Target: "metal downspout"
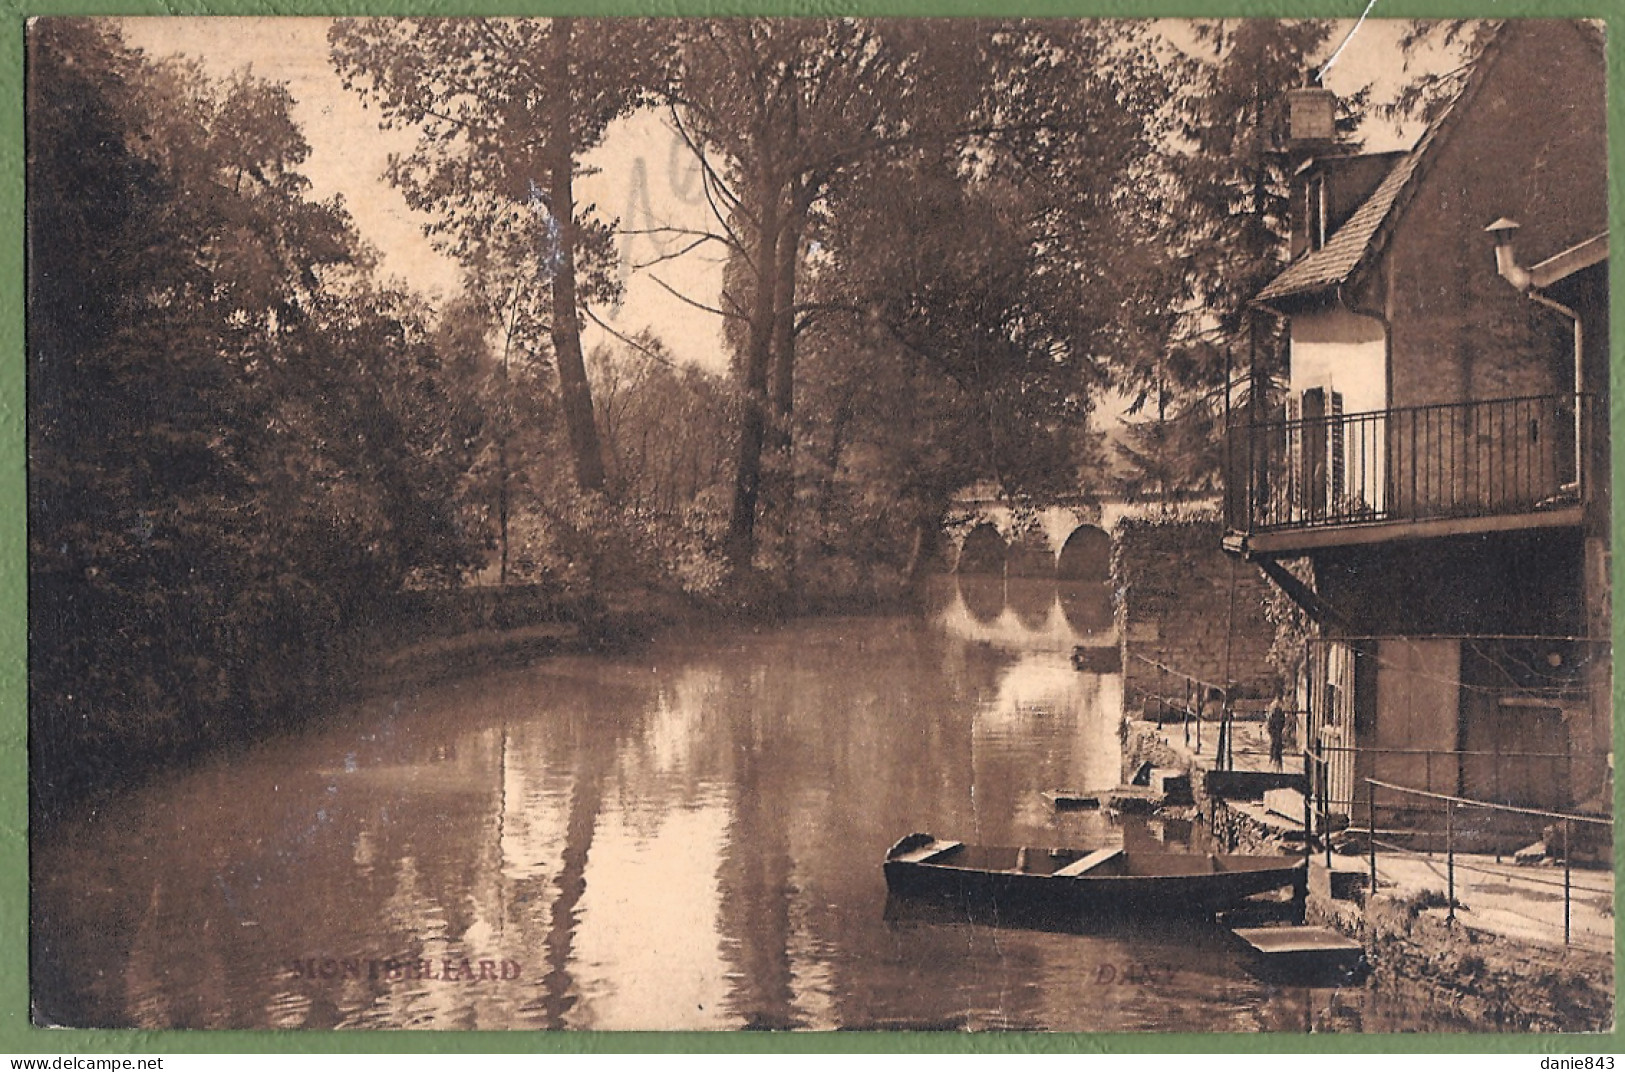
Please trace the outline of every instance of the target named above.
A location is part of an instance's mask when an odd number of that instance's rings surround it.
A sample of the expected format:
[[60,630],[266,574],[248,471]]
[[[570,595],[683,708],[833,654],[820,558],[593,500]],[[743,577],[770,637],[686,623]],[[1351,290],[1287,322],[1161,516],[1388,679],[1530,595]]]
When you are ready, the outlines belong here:
[[1514,221],[1503,216],[1484,228],[1494,241],[1497,273],[1513,287],[1532,301],[1560,314],[1573,324],[1574,345],[1575,441],[1574,445],[1577,489],[1585,496],[1584,438],[1584,339],[1582,322],[1576,311],[1548,297],[1537,289],[1531,272],[1517,263],[1513,239],[1520,226]]
[[1584,465],[1585,432],[1584,417],[1584,338],[1582,321],[1576,311],[1533,289],[1524,292],[1531,301],[1557,312],[1571,322],[1573,330],[1574,389],[1575,397],[1574,432],[1574,456],[1577,490],[1584,500],[1586,471]]

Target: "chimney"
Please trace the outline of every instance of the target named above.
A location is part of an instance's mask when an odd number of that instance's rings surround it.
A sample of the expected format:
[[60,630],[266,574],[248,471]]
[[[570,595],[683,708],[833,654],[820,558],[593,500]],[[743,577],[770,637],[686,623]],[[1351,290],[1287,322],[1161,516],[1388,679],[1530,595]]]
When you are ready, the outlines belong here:
[[1299,87],[1286,92],[1287,132],[1289,147],[1293,149],[1312,149],[1328,146],[1336,140],[1335,120],[1336,96],[1332,91],[1319,87]]

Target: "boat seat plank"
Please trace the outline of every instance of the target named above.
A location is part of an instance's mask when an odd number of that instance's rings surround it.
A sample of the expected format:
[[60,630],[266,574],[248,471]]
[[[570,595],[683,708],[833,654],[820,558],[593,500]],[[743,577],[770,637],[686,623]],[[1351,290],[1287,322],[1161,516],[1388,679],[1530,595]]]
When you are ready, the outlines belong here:
[[1053,873],[1055,877],[1075,877],[1101,865],[1123,853],[1123,849],[1119,847],[1098,850],[1057,870]]
[[937,856],[962,846],[962,842],[956,841],[935,841],[930,844],[892,858],[898,862],[909,863],[923,863]]

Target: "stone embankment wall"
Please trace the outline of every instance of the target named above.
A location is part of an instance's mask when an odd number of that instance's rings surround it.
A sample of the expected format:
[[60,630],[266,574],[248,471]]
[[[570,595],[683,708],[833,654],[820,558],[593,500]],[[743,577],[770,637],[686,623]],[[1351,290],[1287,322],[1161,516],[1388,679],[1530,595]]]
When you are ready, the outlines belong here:
[[1159,696],[1180,700],[1186,692],[1184,681],[1150,664],[1158,664],[1197,680],[1221,686],[1233,681],[1235,698],[1267,698],[1277,694],[1277,674],[1267,659],[1275,638],[1275,628],[1264,612],[1271,585],[1256,567],[1223,552],[1219,521],[1162,521],[1125,519],[1115,531],[1112,570],[1123,656],[1125,714],[1137,715]]
[[1373,977],[1367,986],[1417,996],[1449,1014],[1467,1030],[1506,1032],[1606,1032],[1614,1022],[1614,966],[1607,954],[1520,941],[1444,922],[1439,910],[1379,894],[1368,904],[1310,898],[1309,921],[1327,923],[1363,942]]

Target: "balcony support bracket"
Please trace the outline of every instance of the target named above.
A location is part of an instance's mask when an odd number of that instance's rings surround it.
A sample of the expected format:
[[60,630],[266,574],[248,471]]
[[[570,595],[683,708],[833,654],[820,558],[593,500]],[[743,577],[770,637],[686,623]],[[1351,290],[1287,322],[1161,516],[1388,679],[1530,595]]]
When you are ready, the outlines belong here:
[[1317,593],[1288,570],[1274,557],[1261,555],[1253,558],[1258,567],[1297,605],[1318,625],[1347,625],[1346,621]]

